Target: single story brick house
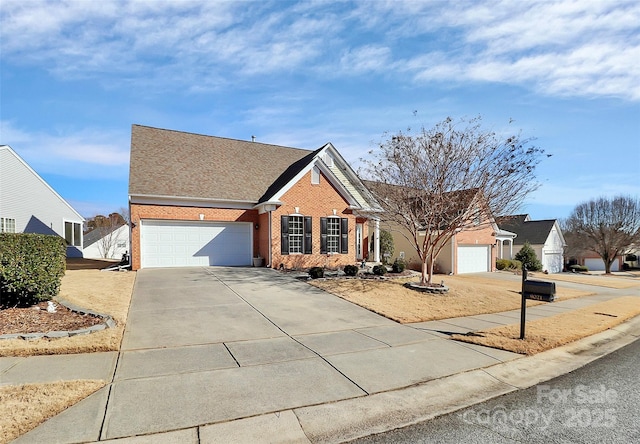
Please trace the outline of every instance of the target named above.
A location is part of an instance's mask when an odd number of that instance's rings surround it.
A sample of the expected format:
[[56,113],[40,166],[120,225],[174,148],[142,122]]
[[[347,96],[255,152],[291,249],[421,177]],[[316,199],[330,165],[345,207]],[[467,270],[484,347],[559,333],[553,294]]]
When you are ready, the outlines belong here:
[[[469,219],[464,228],[455,230],[451,237],[435,259],[434,272],[441,274],[462,274],[495,271],[496,249],[496,241],[500,233],[481,193],[475,189],[453,191],[447,194],[447,198],[456,214],[469,215]],[[383,216],[379,226],[390,233],[393,239],[394,251],[393,255],[386,260],[390,264],[396,259],[403,259],[410,268],[417,271],[421,270],[422,264],[409,231],[395,222],[389,221]],[[368,188],[376,195],[376,190],[382,190],[392,185],[364,181]],[[419,242],[424,238],[425,232],[419,233]]]
[[[131,226],[131,257],[133,270],[144,268],[218,265],[227,266],[262,265],[273,268],[305,268],[316,266],[335,268],[357,263],[369,255],[369,225],[381,207],[333,145],[328,143],[314,151],[143,126],[133,124],[131,141],[129,195]],[[372,260],[379,258],[379,242],[374,242]]]

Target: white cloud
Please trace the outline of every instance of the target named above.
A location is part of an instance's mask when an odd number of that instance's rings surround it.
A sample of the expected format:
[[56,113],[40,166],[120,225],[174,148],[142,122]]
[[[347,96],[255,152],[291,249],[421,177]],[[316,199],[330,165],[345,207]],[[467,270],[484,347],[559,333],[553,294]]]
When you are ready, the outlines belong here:
[[128,174],[129,156],[129,134],[90,129],[54,134],[35,132],[30,133],[20,128],[11,121],[0,121],[0,132],[2,136],[2,144],[10,145],[33,169],[40,173],[52,173],[66,177],[79,178],[108,178],[119,179],[126,178]]
[[523,2],[509,0],[476,2],[404,1],[286,3],[277,2],[139,1],[40,1],[22,2],[7,0],[0,11],[4,60],[17,64],[45,66],[62,79],[116,76],[143,86],[202,91],[293,72],[314,76],[363,76],[382,73],[395,78],[391,81],[494,82],[521,85],[552,96],[612,96],[634,101],[640,100],[640,3],[634,0],[562,1],[534,0]]

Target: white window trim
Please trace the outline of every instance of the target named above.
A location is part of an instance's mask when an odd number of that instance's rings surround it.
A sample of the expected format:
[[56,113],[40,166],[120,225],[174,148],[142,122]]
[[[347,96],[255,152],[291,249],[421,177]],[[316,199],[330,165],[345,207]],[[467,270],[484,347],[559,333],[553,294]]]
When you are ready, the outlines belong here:
[[[83,249],[83,241],[84,241],[82,232],[83,226],[83,222],[81,221],[64,219],[62,225],[62,236],[65,240],[66,242],[66,223],[77,224],[79,225],[80,229],[80,241],[79,245],[75,245],[73,242],[67,245],[67,248],[72,247]],[[72,232],[72,235],[75,239],[75,232]],[[73,229],[74,228],[72,224],[72,231]]]
[[[327,254],[329,255],[340,254],[340,243],[341,233],[341,219],[339,216],[335,216],[327,216]],[[337,227],[338,231],[338,235],[329,235],[329,221],[331,220],[337,221],[338,226]],[[329,242],[331,238],[337,239],[336,247],[337,251],[330,251]]]
[[[15,218],[4,217],[0,217],[0,232],[3,233],[16,233],[16,222]],[[12,220],[12,226],[13,230],[11,231],[8,230],[8,222]]]
[[[304,216],[301,214],[296,213],[288,215],[289,219],[289,255],[300,255],[304,254]],[[291,230],[292,226],[292,217],[300,218],[302,223],[301,228],[302,226],[302,231],[300,235],[296,234],[292,234]],[[300,251],[292,251],[292,247],[293,241],[292,243],[293,236],[300,237]]]

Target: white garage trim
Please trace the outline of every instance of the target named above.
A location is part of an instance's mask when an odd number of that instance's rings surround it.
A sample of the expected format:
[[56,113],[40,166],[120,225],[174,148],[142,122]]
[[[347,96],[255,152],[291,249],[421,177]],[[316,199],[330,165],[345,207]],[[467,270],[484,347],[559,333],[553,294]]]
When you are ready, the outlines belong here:
[[[604,261],[600,258],[585,258],[585,265],[589,271],[605,271],[605,266]],[[611,265],[611,270],[609,270],[613,272],[615,271],[619,271],[619,261],[617,257],[616,258]]]
[[486,245],[460,245],[457,250],[457,260],[458,264],[457,271],[458,274],[482,272],[486,272],[490,271],[490,246]]
[[158,220],[140,220],[141,268],[204,266],[216,265],[221,266],[247,266],[252,264],[252,224],[243,222],[218,222],[196,221]]

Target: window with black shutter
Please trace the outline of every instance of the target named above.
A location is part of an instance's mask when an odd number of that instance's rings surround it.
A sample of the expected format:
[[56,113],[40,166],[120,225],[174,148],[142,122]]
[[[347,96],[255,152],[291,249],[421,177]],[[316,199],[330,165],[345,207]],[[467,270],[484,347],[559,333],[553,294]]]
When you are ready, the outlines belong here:
[[328,254],[333,253],[348,254],[348,218],[328,217],[323,217],[321,220],[321,254]]

